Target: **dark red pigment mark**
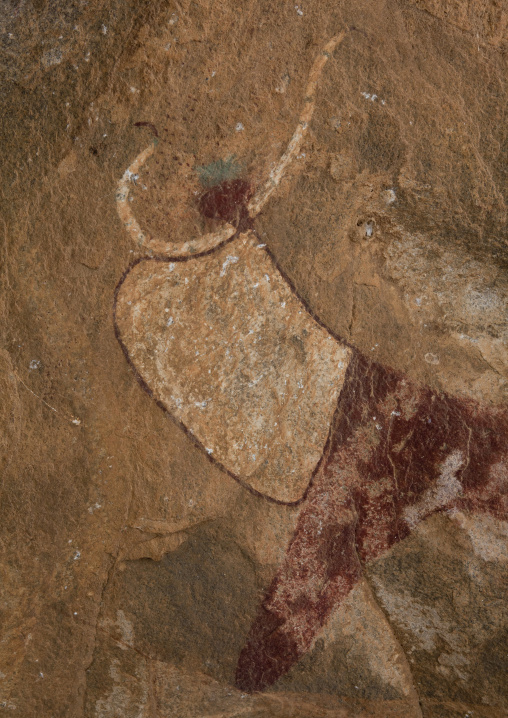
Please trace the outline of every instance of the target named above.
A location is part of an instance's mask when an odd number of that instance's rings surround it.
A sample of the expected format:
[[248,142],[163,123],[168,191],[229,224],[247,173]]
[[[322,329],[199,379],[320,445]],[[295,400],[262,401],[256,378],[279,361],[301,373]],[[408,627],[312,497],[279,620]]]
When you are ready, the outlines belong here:
[[151,129],[155,137],[159,138],[159,134],[154,124],[149,122],[143,121],[139,121],[141,122],[135,122],[134,125],[136,127],[147,127]]
[[253,193],[251,186],[247,181],[240,179],[226,180],[213,187],[202,195],[199,201],[199,208],[202,215],[206,218],[225,221],[236,227],[238,231],[244,231],[251,226],[251,221],[248,214],[247,203]]
[[[491,515],[499,519],[508,518],[508,499],[506,479],[508,468],[508,412],[504,409],[485,409],[474,403],[436,393],[381,365],[371,362],[355,351],[336,410],[328,449],[309,491],[284,560],[269,588],[239,658],[236,674],[236,686],[246,692],[263,691],[282,676],[306,653],[319,630],[361,577],[362,565],[378,556],[410,533],[411,527],[433,513],[454,508]],[[413,508],[413,522],[407,522],[407,511]]]

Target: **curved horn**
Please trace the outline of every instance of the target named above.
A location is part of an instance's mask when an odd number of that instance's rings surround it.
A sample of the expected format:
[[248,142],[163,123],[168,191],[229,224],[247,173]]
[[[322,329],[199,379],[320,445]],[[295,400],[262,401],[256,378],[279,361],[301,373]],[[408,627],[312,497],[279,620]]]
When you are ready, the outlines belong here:
[[125,172],[119,182],[116,195],[117,209],[118,214],[128,233],[140,248],[145,248],[157,254],[169,255],[174,257],[193,256],[208,251],[233,236],[236,230],[232,225],[228,224],[220,230],[183,243],[177,242],[171,242],[153,237],[141,229],[132,212],[129,201],[129,194],[132,182],[136,180],[140,170],[145,163],[152,155],[158,140],[154,140],[150,145],[139,154]]
[[248,205],[249,215],[253,217],[257,215],[279,184],[287,168],[300,150],[314,111],[315,101],[315,93],[320,76],[325,65],[334,49],[340,44],[347,34],[347,29],[330,39],[315,60],[310,72],[305,95],[303,108],[296,128],[285,152],[280,159],[277,165],[272,169],[268,180],[252,198]]
[[[153,237],[142,231],[132,212],[129,202],[129,194],[132,181],[136,179],[141,168],[154,151],[158,140],[154,140],[148,147],[139,154],[126,171],[119,182],[116,197],[118,213],[126,229],[139,247],[144,247],[157,254],[170,255],[176,257],[194,256],[212,249],[233,236],[237,230],[231,225],[227,223],[221,230],[184,243],[169,242]],[[346,29],[328,41],[314,62],[310,72],[305,94],[304,105],[298,124],[285,152],[270,173],[269,179],[255,194],[248,204],[249,216],[255,217],[278,186],[287,168],[300,150],[314,111],[317,84],[324,66],[334,49],[340,44],[347,34]]]

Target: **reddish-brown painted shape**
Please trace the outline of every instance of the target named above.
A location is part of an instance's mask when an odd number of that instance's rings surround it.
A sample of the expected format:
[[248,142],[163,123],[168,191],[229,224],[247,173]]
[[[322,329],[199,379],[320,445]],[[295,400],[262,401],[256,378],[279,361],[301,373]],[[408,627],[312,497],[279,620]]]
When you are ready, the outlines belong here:
[[236,684],[239,689],[250,692],[263,690],[271,685],[293,665],[308,650],[317,629],[323,625],[338,601],[345,597],[361,576],[361,566],[355,550],[355,519],[347,504],[338,505],[334,497],[328,502],[326,470],[319,472],[318,485],[310,493],[285,560],[271,586],[251,629],[248,641],[239,658],[236,675]]
[[335,415],[328,450],[309,490],[284,560],[268,591],[239,658],[235,682],[241,690],[252,692],[266,689],[291,668],[307,651],[318,631],[360,578],[363,564],[375,558],[409,534],[416,524],[433,513],[454,508],[476,512],[486,512],[501,520],[508,517],[507,473],[508,469],[508,412],[503,409],[487,409],[474,403],[434,392],[381,365],[369,361],[356,351],[350,364]]
[[252,189],[250,185],[247,181],[240,179],[224,181],[210,189],[201,196],[199,203],[200,212],[207,218],[225,221],[237,227],[241,220],[245,220],[247,213],[246,205],[252,194]]

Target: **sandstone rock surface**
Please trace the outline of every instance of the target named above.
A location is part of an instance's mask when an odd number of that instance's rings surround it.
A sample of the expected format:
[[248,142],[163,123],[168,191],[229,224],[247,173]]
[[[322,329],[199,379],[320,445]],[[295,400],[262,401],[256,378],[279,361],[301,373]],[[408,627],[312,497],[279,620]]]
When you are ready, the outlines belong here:
[[[411,530],[362,567],[362,574],[313,638],[309,649],[266,690],[250,693],[238,687],[237,664],[267,592],[291,551],[305,506],[263,501],[215,464],[141,387],[114,334],[114,290],[129,265],[150,255],[126,233],[115,206],[118,182],[135,157],[158,135],[157,151],[132,183],[131,207],[140,225],[153,235],[180,244],[236,220],[224,204],[213,217],[200,200],[212,187],[241,180],[257,191],[284,154],[298,123],[313,62],[330,39],[345,29],[346,36],[327,59],[318,83],[312,121],[287,173],[255,219],[256,244],[264,244],[326,335],[343,339],[328,350],[335,363],[357,351],[415,384],[500,417],[508,398],[507,317],[508,9],[500,0],[357,0],[350,2],[275,3],[263,0],[140,1],[136,0],[6,1],[0,11],[2,238],[0,301],[0,505],[1,559],[0,714],[41,718],[349,717],[500,718],[508,711],[506,605],[507,529],[500,512],[506,484],[505,463],[484,456],[499,489],[498,511],[479,513],[450,507],[462,494],[462,464],[441,463],[442,482],[431,486],[411,514]],[[286,467],[307,457],[310,474],[344,375],[339,373],[322,415],[307,405],[277,461]],[[250,420],[247,390],[237,417],[212,418],[217,447],[229,427]],[[288,339],[296,372],[307,340],[302,322],[300,341]],[[378,417],[365,430],[366,447],[376,444]],[[279,406],[280,396],[270,395],[262,408]],[[382,477],[378,497],[391,496]],[[225,309],[230,296],[213,297]]]

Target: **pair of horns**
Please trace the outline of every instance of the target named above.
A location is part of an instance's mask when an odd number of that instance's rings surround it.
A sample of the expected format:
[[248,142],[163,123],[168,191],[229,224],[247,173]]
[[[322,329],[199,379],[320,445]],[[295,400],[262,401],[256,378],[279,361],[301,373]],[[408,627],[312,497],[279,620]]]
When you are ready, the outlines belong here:
[[[189,257],[209,251],[233,236],[236,231],[235,227],[227,223],[219,230],[183,243],[168,242],[151,235],[141,229],[132,212],[129,202],[129,195],[133,179],[137,176],[145,163],[152,155],[158,142],[154,140],[150,145],[139,154],[127,169],[119,182],[116,197],[118,214],[127,231],[138,246],[158,255],[169,255],[173,257]],[[317,85],[323,69],[331,54],[346,36],[346,30],[329,40],[316,58],[311,68],[304,98],[304,105],[296,128],[286,150],[275,167],[271,171],[268,179],[249,201],[248,206],[249,215],[253,218],[259,213],[279,184],[289,166],[300,150],[314,111]]]

